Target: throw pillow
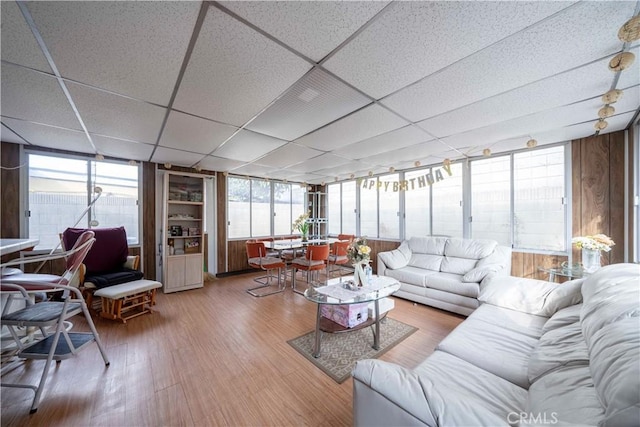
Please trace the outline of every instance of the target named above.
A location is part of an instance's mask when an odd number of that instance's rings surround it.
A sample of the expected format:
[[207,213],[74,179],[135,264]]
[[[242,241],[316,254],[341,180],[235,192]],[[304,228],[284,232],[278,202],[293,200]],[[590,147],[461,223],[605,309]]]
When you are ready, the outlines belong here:
[[400,249],[396,249],[391,251],[379,253],[380,258],[388,268],[393,269],[397,269],[405,267],[409,263],[409,258],[405,256],[404,252]]
[[556,312],[566,307],[582,302],[581,288],[584,279],[577,279],[560,284],[541,280],[508,276],[493,277],[489,282],[480,292],[478,300],[485,303],[540,316],[550,317]]
[[469,282],[478,283],[482,281],[488,274],[493,272],[497,272],[503,269],[503,266],[499,264],[489,264],[484,266],[475,268],[466,273],[463,277],[463,282]]

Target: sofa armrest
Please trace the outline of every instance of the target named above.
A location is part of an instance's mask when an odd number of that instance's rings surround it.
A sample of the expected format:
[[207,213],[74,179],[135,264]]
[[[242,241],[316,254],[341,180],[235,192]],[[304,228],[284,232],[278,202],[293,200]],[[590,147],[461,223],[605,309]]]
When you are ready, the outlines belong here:
[[559,310],[582,302],[581,286],[584,279],[577,279],[560,284],[536,279],[493,275],[486,278],[482,283],[478,300],[485,303],[513,310],[546,317],[550,317]]
[[384,276],[385,274],[386,269],[388,268],[380,256],[380,254],[377,255],[376,274],[379,276]]
[[[357,362],[352,374],[354,386],[353,400],[354,425],[358,426],[385,425],[414,425],[437,426],[436,418],[431,412],[426,391],[423,386],[424,380],[420,379],[416,374],[398,365],[378,360],[367,359]],[[433,388],[430,392],[434,392]]]
[[139,255],[131,256],[131,255],[126,257],[128,258],[124,264],[124,267],[127,268],[134,270],[138,270],[139,268],[140,257]]

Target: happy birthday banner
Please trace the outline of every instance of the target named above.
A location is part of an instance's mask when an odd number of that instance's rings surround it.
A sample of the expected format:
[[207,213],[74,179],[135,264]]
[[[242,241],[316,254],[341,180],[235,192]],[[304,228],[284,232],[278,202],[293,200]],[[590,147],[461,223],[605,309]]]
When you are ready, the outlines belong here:
[[358,183],[362,189],[391,191],[395,192],[402,191],[408,191],[416,189],[420,189],[432,185],[445,179],[441,169],[444,169],[448,176],[452,176],[450,164],[444,164],[440,169],[436,169],[435,172],[430,172],[425,174],[408,180],[388,181],[381,181],[374,179],[360,179],[360,183]]

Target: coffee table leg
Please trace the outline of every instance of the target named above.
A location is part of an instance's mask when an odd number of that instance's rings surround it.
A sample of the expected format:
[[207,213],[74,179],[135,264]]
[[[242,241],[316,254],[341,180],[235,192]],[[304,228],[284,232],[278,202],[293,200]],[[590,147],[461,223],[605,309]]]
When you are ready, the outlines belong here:
[[321,313],[321,304],[317,304],[317,315],[316,322],[315,337],[315,341],[313,355],[314,358],[318,358],[320,356],[321,344],[321,333],[320,329]]
[[378,350],[379,350],[380,334],[380,326],[379,321],[380,323],[379,308],[379,301],[377,298],[374,303],[375,307],[375,313],[376,317],[375,324],[375,332],[373,349]]

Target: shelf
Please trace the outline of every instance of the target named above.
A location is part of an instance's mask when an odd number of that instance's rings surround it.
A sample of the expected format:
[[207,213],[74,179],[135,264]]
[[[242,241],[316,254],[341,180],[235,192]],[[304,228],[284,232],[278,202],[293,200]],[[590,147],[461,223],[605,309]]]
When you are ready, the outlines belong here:
[[168,218],[169,221],[202,221],[202,219],[196,218]]
[[171,239],[181,239],[198,238],[202,238],[203,235],[194,235],[190,236],[169,236],[166,238]]
[[169,199],[168,204],[187,205],[193,205],[202,206],[203,204],[203,202],[188,201],[170,200]]

